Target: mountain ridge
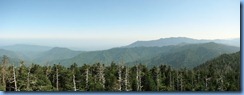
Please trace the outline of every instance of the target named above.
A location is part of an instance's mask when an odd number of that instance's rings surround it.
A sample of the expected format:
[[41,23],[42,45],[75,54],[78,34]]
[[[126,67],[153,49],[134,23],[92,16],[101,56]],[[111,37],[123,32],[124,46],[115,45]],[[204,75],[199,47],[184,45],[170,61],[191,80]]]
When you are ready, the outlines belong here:
[[[189,68],[195,67],[194,62],[199,63],[191,57],[195,57],[198,61],[202,62],[206,60],[216,56],[223,53],[230,53],[235,51],[240,50],[240,48],[220,43],[210,42],[207,40],[198,40],[190,38],[184,37],[173,37],[169,38],[161,38],[157,40],[146,41],[152,44],[148,46],[144,46],[126,47],[128,46],[121,47],[117,47],[105,50],[89,51],[75,51],[67,48],[61,47],[45,47],[43,48],[36,45],[26,45],[32,48],[37,46],[37,48],[32,50],[38,50],[38,48],[42,48],[39,52],[26,52],[22,51],[22,52],[11,51],[12,53],[10,56],[22,55],[18,59],[29,61],[33,63],[40,64],[50,63],[51,64],[56,64],[60,63],[63,65],[68,66],[73,63],[84,64],[93,64],[98,62],[102,63],[106,63],[107,66],[113,61],[117,63],[134,64],[137,62],[143,62],[143,64],[151,65],[166,64],[183,65],[179,67],[189,66],[187,65],[192,64],[194,65]],[[153,46],[153,44],[159,43],[161,39],[162,40],[168,43],[162,44],[159,46]],[[213,55],[198,56],[208,52]],[[14,49],[21,50],[22,48],[15,47]],[[186,64],[187,61],[191,61],[190,63]],[[215,40],[220,42],[224,40]],[[179,64],[180,61],[183,64]],[[20,44],[16,46],[21,46]],[[205,46],[206,44],[207,48]],[[234,39],[237,40],[239,39]],[[187,42],[192,42],[190,43]],[[29,48],[24,48],[25,49]]]
[[[239,48],[237,47],[214,43],[215,42],[211,42],[209,43],[196,44],[180,45],[174,45],[159,47],[143,47],[123,48],[115,48],[107,50],[102,51],[98,51],[88,52],[82,53],[72,58],[62,60],[58,60],[51,62],[54,63],[59,63],[63,65],[68,66],[74,63],[81,64],[79,65],[86,64],[93,64],[97,62],[104,63],[102,64],[108,65],[112,62],[120,63],[123,62],[127,64],[135,64],[135,61],[140,62],[140,60],[143,61],[148,62],[147,64],[153,63],[153,65],[159,65],[154,62],[160,63],[160,61],[158,61],[152,62],[146,60],[153,60],[150,58],[156,57],[162,55],[167,56],[169,57],[165,57],[165,60],[175,59],[170,56],[176,55],[174,53],[184,54],[185,53],[193,53],[194,56],[199,56],[202,54],[200,53],[208,52],[215,56],[212,56],[209,54],[205,56],[204,60],[201,61],[196,64],[198,64],[202,63],[208,59],[215,57],[223,53],[229,53],[234,52],[239,50]],[[190,57],[186,59],[181,59],[184,60],[189,60],[193,63],[198,61],[192,61],[190,60],[191,58]],[[184,57],[185,56],[176,56],[176,60],[178,58]],[[200,51],[201,49],[206,51],[200,52],[198,53],[199,49]],[[166,64],[173,63],[171,62],[170,62]],[[197,66],[195,65],[190,68]],[[190,51],[190,50],[194,50],[195,51]],[[161,61],[162,62],[164,62],[165,61]],[[197,58],[200,59],[202,58]]]
[[[217,39],[213,40],[201,39],[196,39],[184,37],[172,37],[168,38],[162,38],[154,40],[144,41],[137,41],[130,44],[124,47],[130,48],[131,47],[144,47],[142,46],[146,47],[159,46],[159,47],[164,46],[172,45],[176,45],[184,43],[187,44],[202,43],[212,42],[224,44],[235,46],[241,47],[240,46],[240,38],[230,39],[226,40],[228,39]],[[231,42],[235,42],[236,43],[231,43]]]

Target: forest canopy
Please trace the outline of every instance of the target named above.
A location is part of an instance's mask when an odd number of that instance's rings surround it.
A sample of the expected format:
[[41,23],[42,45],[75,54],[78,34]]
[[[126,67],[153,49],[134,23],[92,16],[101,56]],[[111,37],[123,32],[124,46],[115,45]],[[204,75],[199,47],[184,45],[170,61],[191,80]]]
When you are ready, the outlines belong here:
[[0,90],[5,91],[240,91],[240,52],[229,54],[224,54],[206,62],[192,69],[180,68],[182,69],[174,69],[167,65],[163,65],[156,66],[149,68],[145,65],[139,63],[133,66],[127,66],[122,63],[116,63],[112,62],[110,66],[106,66],[100,63],[99,62],[91,65],[85,64],[83,66],[79,66],[75,63],[68,67],[63,66],[59,64],[40,66],[42,65],[34,64],[27,66],[25,65],[24,61],[20,61],[19,66],[14,66],[9,62],[9,58],[7,56],[3,56],[2,61],[0,68],[1,72]]

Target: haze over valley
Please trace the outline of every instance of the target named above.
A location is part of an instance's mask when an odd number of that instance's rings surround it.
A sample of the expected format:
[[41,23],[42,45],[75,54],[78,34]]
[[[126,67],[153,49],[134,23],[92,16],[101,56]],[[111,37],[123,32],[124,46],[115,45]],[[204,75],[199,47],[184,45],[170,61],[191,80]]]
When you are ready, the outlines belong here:
[[[89,51],[85,51],[79,50],[81,51],[74,50],[64,47],[57,47],[34,45],[20,44],[5,46],[0,47],[1,48],[0,53],[1,56],[5,55],[15,60],[14,64],[17,65],[21,60],[30,65],[32,63],[43,65],[61,64],[65,66],[69,66],[74,63],[77,63],[78,65],[89,64],[93,64],[97,62],[100,62],[108,65],[112,62],[120,63],[122,62],[129,66],[135,64],[140,64],[138,63],[146,64],[150,67],[155,66],[162,64],[167,64],[177,68],[184,68],[182,67],[192,68],[202,63],[219,55],[226,53],[231,53],[236,52],[240,50],[240,38],[232,39],[223,39],[213,40],[201,39],[201,40],[184,37],[171,37],[169,38],[161,38],[157,40],[141,41],[137,41],[132,43],[125,46],[121,46],[110,48],[112,49]],[[185,59],[180,59],[183,57]]]

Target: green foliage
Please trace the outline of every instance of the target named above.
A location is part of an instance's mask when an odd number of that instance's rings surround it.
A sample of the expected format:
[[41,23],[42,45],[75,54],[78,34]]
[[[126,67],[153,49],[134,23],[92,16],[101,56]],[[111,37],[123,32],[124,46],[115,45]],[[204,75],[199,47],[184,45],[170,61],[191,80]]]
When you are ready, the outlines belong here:
[[[110,63],[110,66],[104,66],[104,64],[98,63],[92,65],[88,65],[78,66],[78,64],[74,63],[70,66],[68,68],[59,64],[55,64],[52,66],[42,66],[35,64],[28,66],[21,62],[19,67],[9,66],[6,68],[7,72],[6,88],[4,88],[2,81],[2,75],[1,73],[0,90],[14,91],[13,90],[15,87],[15,82],[13,82],[13,67],[16,72],[16,82],[18,91],[74,91],[75,87],[79,91],[240,91],[240,52],[231,54],[224,54],[220,56],[206,62],[198,66],[193,69],[184,68],[178,69],[174,69],[170,66],[166,65],[161,65],[150,68],[143,64],[138,64],[134,66],[130,67],[120,64],[114,62]],[[125,81],[126,74],[128,74],[127,87]],[[0,69],[4,69],[3,65],[0,65]],[[126,73],[126,69],[129,71]]]

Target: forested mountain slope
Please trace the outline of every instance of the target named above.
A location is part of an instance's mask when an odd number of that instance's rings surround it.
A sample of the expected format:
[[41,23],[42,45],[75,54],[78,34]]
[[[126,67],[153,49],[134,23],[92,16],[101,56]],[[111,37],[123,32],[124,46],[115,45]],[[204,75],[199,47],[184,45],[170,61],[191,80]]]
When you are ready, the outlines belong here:
[[222,44],[218,44],[211,42],[209,43],[197,44],[193,44],[189,45],[181,46],[173,48],[170,50],[171,52],[161,54],[148,60],[143,60],[142,63],[146,64],[150,67],[157,65],[164,64],[169,65],[174,68],[192,68],[201,64],[206,61],[218,56],[224,53],[231,53],[239,51],[240,49],[236,47],[228,46]]
[[207,80],[208,84],[208,89],[210,90],[214,89],[225,90],[240,90],[241,76],[241,66],[240,51],[235,53],[229,54],[224,54],[220,56],[206,62],[194,68],[194,71],[199,72],[203,73],[202,74],[201,76],[206,77],[204,78],[209,80]]
[[55,47],[47,51],[41,53],[37,55],[33,61],[33,62],[37,63],[41,63],[44,64],[54,60],[59,60],[64,59],[71,58],[81,53],[81,51],[74,51],[67,48]]
[[76,63],[80,65],[85,64],[93,64],[98,62],[102,63],[106,65],[109,65],[112,61],[118,63],[125,63],[130,62],[141,59],[147,59],[158,54],[162,53],[169,52],[169,50],[174,46],[167,46],[163,47],[144,47],[126,48],[115,48],[107,50],[100,51],[96,51],[86,52],[80,54],[72,58],[64,60],[59,60],[51,62],[54,64],[57,63],[59,63],[65,66],[68,66],[74,63]]
[[134,65],[139,63],[146,64],[150,67],[155,66],[162,64],[166,64],[176,68],[180,68],[184,67],[191,68],[200,64],[212,58],[222,54],[225,53],[230,53],[235,52],[240,50],[240,48],[236,47],[219,44],[213,43],[202,43],[204,44],[199,44],[179,45],[175,45],[160,47],[145,47],[123,48],[115,48],[107,50],[101,51],[95,51],[82,53],[70,59],[53,61],[52,63],[55,64],[55,63],[59,63],[65,66],[68,66],[74,63],[76,63],[80,65],[85,64],[93,64],[97,62],[107,65],[111,63],[113,61],[117,63],[125,63],[128,65]]
[[141,64],[137,64],[130,67],[120,63],[116,63],[112,62],[107,66],[98,62],[94,64],[87,64],[79,66],[75,63],[67,67],[65,67],[59,64],[41,66],[37,64],[33,64],[29,66],[21,63],[19,67],[10,65],[7,57],[4,57],[0,66],[1,72],[0,77],[0,90],[5,91],[202,91],[220,91],[223,93],[222,91],[240,91],[240,52],[230,54],[224,54],[206,62],[199,66],[192,69],[180,68],[182,69],[174,69],[169,66],[165,65],[154,66],[151,68],[149,68],[145,65]]

